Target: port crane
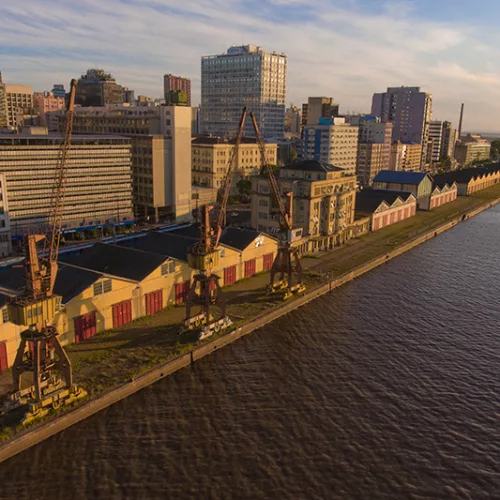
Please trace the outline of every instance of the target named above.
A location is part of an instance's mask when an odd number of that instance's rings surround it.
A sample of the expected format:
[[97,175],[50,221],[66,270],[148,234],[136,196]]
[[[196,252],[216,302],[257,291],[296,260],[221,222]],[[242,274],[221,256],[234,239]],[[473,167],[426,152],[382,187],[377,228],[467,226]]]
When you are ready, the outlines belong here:
[[[232,175],[234,171],[243,134],[243,130],[247,114],[246,106],[242,111],[235,143],[232,149],[224,179],[218,195],[218,206],[204,205],[199,209],[200,233],[199,241],[188,251],[188,266],[197,271],[193,278],[186,301],[186,316],[183,331],[201,328],[200,339],[207,337],[219,330],[230,326],[231,320],[227,317],[225,298],[219,283],[220,277],[212,271],[218,264],[221,250],[219,246],[222,231],[225,224],[227,204],[232,182]],[[220,309],[220,318],[215,319],[211,312],[213,304]],[[198,305],[202,311],[192,316],[192,308]]]
[[[72,80],[65,117],[64,131],[53,181],[47,227],[44,234],[27,234],[23,240],[25,255],[24,267],[25,271],[26,285],[18,295],[10,299],[8,305],[9,317],[12,322],[20,326],[29,326],[20,333],[20,343],[12,369],[14,390],[9,396],[3,410],[8,411],[28,404],[28,410],[23,420],[25,424],[45,414],[50,410],[72,402],[85,396],[87,392],[73,384],[71,363],[59,340],[54,320],[60,304],[60,298],[53,292],[58,269],[57,261],[61,235],[66,177],[71,143],[76,85],[76,80]],[[22,389],[22,378],[25,373],[31,373],[33,385]],[[40,253],[37,244],[43,242],[43,249]]]
[[[293,242],[302,237],[302,230],[293,227],[293,192],[285,193],[288,199],[286,205],[283,201],[276,176],[272,167],[267,161],[265,151],[265,144],[257,123],[254,113],[251,111],[250,116],[259,148],[261,159],[261,164],[267,175],[274,204],[278,211],[278,220],[281,236],[276,257],[272,265],[270,272],[270,277],[269,292],[273,292],[284,291],[284,299],[301,292],[305,290],[305,286],[302,281],[302,269],[297,248],[293,246]],[[279,275],[279,280],[275,282],[276,275]]]

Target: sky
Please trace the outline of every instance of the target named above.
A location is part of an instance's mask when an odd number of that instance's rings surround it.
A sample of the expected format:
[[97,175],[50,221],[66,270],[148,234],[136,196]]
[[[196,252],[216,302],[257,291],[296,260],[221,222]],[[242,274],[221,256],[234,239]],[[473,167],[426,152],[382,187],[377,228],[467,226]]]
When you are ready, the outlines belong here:
[[500,133],[500,33],[496,27],[500,14],[500,2],[491,0],[426,0],[150,0],[0,0],[0,68],[5,82],[28,84],[36,91],[51,90],[53,83],[64,83],[67,89],[71,79],[79,76],[91,67],[98,67],[112,73],[120,84],[135,90],[136,94],[162,97],[163,73],[181,74],[192,79],[194,104],[199,103],[200,93],[200,56],[223,53],[232,45],[255,44],[269,51],[284,52],[288,57],[287,102],[300,106],[310,96],[332,96],[340,105],[340,112],[370,112],[372,94],[393,86],[418,86],[433,95],[433,118],[457,123],[461,101],[465,103],[464,130]]

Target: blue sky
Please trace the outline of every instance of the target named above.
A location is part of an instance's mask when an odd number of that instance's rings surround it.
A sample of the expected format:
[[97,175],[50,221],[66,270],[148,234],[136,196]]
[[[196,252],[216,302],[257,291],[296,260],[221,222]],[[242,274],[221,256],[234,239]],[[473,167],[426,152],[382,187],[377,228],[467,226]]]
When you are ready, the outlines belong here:
[[49,90],[53,83],[67,83],[90,67],[99,66],[114,74],[120,84],[134,89],[137,93],[161,97],[163,73],[181,74],[192,78],[195,103],[199,100],[200,60],[201,55],[222,53],[231,45],[250,43],[288,54],[288,101],[299,105],[312,95],[333,96],[341,106],[341,112],[369,112],[372,93],[383,91],[387,86],[418,85],[434,95],[433,116],[457,122],[460,103],[466,102],[465,129],[500,132],[500,36],[496,27],[500,14],[500,3],[493,0],[431,0],[185,0],[0,0],[0,68],[6,82],[31,84],[35,90]]

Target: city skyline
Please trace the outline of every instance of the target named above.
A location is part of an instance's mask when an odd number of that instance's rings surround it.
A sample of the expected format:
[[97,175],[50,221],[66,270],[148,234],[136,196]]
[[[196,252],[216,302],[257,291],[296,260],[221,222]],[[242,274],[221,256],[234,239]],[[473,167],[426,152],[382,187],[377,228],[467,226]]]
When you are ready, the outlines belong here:
[[437,6],[427,0],[384,2],[381,6],[367,0],[358,0],[342,4],[336,1],[268,0],[259,2],[260,10],[245,0],[221,1],[194,0],[180,7],[171,0],[110,0],[103,2],[84,0],[74,5],[28,0],[22,3],[0,5],[0,64],[6,82],[32,85],[35,91],[50,90],[53,83],[66,83],[93,67],[101,67],[112,73],[121,85],[134,89],[135,93],[161,97],[164,73],[180,74],[193,81],[193,103],[198,105],[200,98],[200,62],[202,56],[222,53],[230,45],[257,44],[266,50],[286,53],[288,57],[288,102],[300,106],[311,95],[334,95],[343,112],[369,112],[372,94],[390,86],[419,86],[434,97],[434,119],[457,121],[461,101],[466,103],[464,130],[500,132],[500,107],[495,98],[498,91],[500,71],[495,60],[496,32],[485,29],[500,11],[500,6],[488,4],[488,19],[484,19],[483,1],[476,2],[474,12],[460,13],[466,2],[441,1]]

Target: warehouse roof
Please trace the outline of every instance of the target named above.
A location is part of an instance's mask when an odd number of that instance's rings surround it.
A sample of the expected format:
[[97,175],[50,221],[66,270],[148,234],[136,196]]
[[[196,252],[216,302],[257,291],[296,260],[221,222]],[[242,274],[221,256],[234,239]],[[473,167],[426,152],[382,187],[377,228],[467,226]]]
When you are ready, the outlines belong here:
[[413,185],[419,185],[422,181],[428,174],[424,172],[412,172],[400,171],[382,170],[377,174],[373,180],[373,182],[380,182],[397,183]]
[[319,161],[315,160],[306,160],[302,161],[296,162],[284,166],[283,169],[292,170],[299,170],[321,172],[333,172],[344,171],[345,169],[335,166],[323,163]]
[[[198,241],[198,238],[191,237],[178,234],[173,234],[172,232],[164,233],[153,231],[144,237],[136,239],[132,244],[134,248],[166,257],[170,257],[187,263],[187,254],[190,247]],[[199,234],[198,228],[195,234]]]
[[84,250],[79,256],[71,257],[64,263],[69,266],[72,266],[137,282],[141,281],[150,274],[164,262],[165,258],[157,254],[132,248],[100,243],[95,243],[91,248]]
[[496,163],[497,164],[490,164],[479,167],[458,170],[435,176],[434,181],[437,186],[444,186],[445,183],[450,185],[454,183],[452,182],[463,183],[467,183],[473,178],[482,175],[500,171],[500,164]]
[[366,189],[356,193],[355,209],[357,212],[372,213],[385,201],[390,207],[400,197],[403,202],[407,201],[409,197],[413,196],[412,193],[404,192],[397,192],[381,190]]

